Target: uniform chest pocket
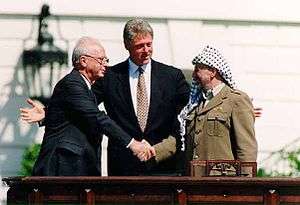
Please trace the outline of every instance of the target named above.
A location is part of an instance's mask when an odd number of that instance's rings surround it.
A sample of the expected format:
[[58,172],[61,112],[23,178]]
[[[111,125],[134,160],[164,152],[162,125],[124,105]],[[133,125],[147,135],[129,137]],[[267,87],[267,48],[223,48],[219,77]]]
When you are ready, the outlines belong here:
[[229,128],[226,116],[220,113],[210,113],[212,114],[208,114],[207,119],[207,134],[210,136],[214,136],[221,137],[229,131]]

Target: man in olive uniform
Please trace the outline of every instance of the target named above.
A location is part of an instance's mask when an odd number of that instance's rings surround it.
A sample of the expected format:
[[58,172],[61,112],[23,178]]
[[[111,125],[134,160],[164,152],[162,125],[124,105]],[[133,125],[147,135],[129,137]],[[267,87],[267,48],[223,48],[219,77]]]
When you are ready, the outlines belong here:
[[[235,84],[233,80],[230,68],[226,60],[218,50],[210,46],[206,46],[200,54],[194,58],[192,62],[195,66],[193,77],[190,100],[188,104],[182,111],[179,117],[181,124],[181,135],[185,137],[186,145],[187,161],[196,160],[239,160],[242,162],[248,161],[255,162],[257,158],[257,143],[255,138],[254,125],[255,118],[251,101],[247,94],[239,90],[235,89]],[[205,170],[199,167],[199,170],[194,170],[196,176],[203,176]],[[242,174],[247,174],[249,170],[242,170]]]

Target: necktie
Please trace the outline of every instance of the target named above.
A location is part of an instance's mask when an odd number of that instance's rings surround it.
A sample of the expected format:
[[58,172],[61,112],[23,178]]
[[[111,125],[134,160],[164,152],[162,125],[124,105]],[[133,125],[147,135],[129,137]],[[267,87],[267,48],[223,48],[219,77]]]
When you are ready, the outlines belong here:
[[144,71],[140,66],[138,69],[139,73],[137,87],[137,116],[140,127],[143,132],[144,132],[146,126],[148,114],[148,103],[146,86],[145,84]]
[[203,108],[207,105],[208,101],[210,101],[213,97],[213,93],[211,89],[209,90],[208,90],[204,92],[205,91],[202,92],[203,98],[203,99],[202,103],[201,108]]

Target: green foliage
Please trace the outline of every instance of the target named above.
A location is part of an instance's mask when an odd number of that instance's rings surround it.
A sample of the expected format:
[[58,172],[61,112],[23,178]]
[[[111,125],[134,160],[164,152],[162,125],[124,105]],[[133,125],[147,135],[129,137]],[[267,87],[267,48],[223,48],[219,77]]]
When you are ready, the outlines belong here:
[[281,150],[277,153],[279,156],[278,162],[279,161],[283,160],[286,161],[288,164],[288,171],[284,173],[283,172],[273,171],[267,171],[263,168],[260,168],[258,171],[257,176],[261,177],[280,176],[299,177],[300,175],[300,148],[297,150],[293,151],[289,151]]
[[267,171],[267,170],[263,168],[259,168],[257,173],[257,177],[280,177],[278,176],[282,177],[293,176],[293,174],[289,172],[290,173],[284,173],[272,170],[273,171]]
[[296,170],[299,175],[300,171],[300,149],[298,149],[298,150],[286,153],[286,155],[284,155],[284,159],[288,160],[290,168],[296,172]]
[[39,154],[40,148],[41,148],[41,144],[33,144],[25,149],[23,155],[21,163],[21,169],[19,173],[20,175],[25,176],[31,176],[33,167],[36,160]]
[[263,168],[259,168],[257,172],[257,177],[270,177],[271,175],[272,174],[268,172]]

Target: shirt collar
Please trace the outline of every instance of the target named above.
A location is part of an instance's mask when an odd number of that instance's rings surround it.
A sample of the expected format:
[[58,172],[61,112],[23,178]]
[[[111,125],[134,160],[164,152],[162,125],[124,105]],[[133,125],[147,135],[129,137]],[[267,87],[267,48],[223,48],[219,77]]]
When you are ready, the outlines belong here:
[[214,96],[216,96],[222,89],[225,85],[223,82],[222,83],[218,85],[212,89],[213,95]]
[[81,76],[84,80],[89,89],[91,89],[91,84],[88,80],[84,75],[80,73]]
[[134,73],[138,72],[138,68],[141,67],[144,71],[144,73],[148,73],[150,69],[146,69],[149,68],[151,65],[151,58],[149,62],[150,63],[140,66],[136,65],[130,58],[128,59],[129,63],[129,70],[130,74],[134,74]]
[[203,92],[203,96],[205,100],[209,100],[213,97],[217,95],[222,89],[225,85],[223,82],[219,84],[213,88],[205,92]]

